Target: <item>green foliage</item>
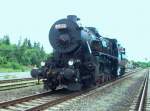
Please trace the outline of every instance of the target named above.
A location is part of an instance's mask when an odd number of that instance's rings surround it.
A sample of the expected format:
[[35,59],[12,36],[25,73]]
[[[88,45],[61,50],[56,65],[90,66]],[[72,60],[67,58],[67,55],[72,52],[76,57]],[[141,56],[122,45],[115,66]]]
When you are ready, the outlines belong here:
[[9,45],[10,44],[10,40],[8,35],[6,35],[2,38],[4,39],[1,39],[1,41],[4,45],[5,44]]
[[150,67],[150,61],[148,62],[144,62],[136,61],[138,62],[132,61],[134,67],[140,67],[145,68]]
[[33,43],[32,45],[30,40],[26,38],[23,42],[20,40],[19,40],[17,45],[15,44],[11,44],[10,41],[9,36],[5,36],[1,39],[0,40],[0,68],[6,68],[19,69],[23,70],[27,69],[22,67],[25,66],[31,66],[35,65],[39,66],[41,61],[47,60],[46,59],[48,56],[48,54],[46,54],[43,48],[43,46],[41,46],[39,42],[34,42],[34,45]]

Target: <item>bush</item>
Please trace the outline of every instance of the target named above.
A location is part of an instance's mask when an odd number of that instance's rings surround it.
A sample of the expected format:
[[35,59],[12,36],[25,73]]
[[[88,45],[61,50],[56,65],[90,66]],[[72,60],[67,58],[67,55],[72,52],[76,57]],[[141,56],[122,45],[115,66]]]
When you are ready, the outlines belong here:
[[5,57],[1,57],[0,55],[0,64],[6,64],[7,62],[6,58]]
[[11,66],[13,69],[21,69],[21,65],[17,63],[13,62],[12,61]]
[[15,62],[7,62],[7,63],[2,65],[3,68],[8,68],[17,69],[21,69],[23,67],[21,65]]

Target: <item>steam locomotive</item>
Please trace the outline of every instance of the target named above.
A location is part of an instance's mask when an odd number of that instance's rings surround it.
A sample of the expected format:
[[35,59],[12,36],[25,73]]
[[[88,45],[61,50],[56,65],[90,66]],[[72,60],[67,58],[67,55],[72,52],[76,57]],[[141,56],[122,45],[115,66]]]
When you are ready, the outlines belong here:
[[80,20],[77,16],[73,15],[70,15],[66,17],[68,18],[57,20],[52,26],[49,32],[49,41],[53,48],[53,57],[52,57],[45,62],[45,65],[38,69],[33,69],[31,72],[32,77],[35,77],[42,78],[44,83],[44,88],[46,89],[50,89],[54,90],[58,87],[60,86],[68,89],[69,90],[75,91],[90,87],[99,84],[112,78],[116,78],[119,76],[123,75],[125,72],[125,48],[121,47],[122,46],[118,43],[116,39],[112,39],[104,37],[102,37],[94,27],[84,27],[78,24],[79,19]]

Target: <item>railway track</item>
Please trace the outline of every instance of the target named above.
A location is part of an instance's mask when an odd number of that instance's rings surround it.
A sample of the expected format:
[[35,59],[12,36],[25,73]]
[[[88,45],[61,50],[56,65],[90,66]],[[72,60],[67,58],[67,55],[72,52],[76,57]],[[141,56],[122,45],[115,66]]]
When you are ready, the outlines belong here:
[[141,85],[139,93],[137,94],[133,101],[132,105],[130,106],[130,110],[128,111],[150,111],[150,109],[149,110],[145,110],[148,109],[145,107],[147,107],[150,108],[149,106],[150,106],[149,103],[150,105],[150,103],[147,102],[150,101],[150,100],[147,99],[148,84],[149,78],[149,70],[148,70],[145,75],[145,78],[142,85]]
[[149,78],[148,83],[148,87],[147,91],[148,89],[145,102],[144,110],[146,111],[150,111],[150,75]]
[[[116,80],[114,80],[107,82],[104,83],[99,86],[78,92],[66,93],[68,94],[60,93],[58,95],[59,90],[55,92],[48,92],[42,93],[35,95],[30,96],[22,98],[21,98],[14,100],[0,103],[0,110],[5,111],[5,110],[8,111],[14,110],[21,111],[32,111],[43,110],[55,105],[56,105],[65,101],[72,99],[76,97],[84,96],[84,97],[91,94],[95,92],[97,88],[101,88],[102,89],[107,88],[115,84],[116,84],[121,81],[128,78],[133,75],[130,73],[126,75],[121,77]],[[134,72],[136,71],[132,72],[132,73],[136,73]]]
[[[6,80],[0,81],[0,91],[2,91],[14,89],[26,87],[37,85],[38,85],[38,81],[34,79],[30,78],[25,78],[27,79],[20,79],[10,80]],[[41,83],[40,81],[39,83]]]
[[26,81],[35,80],[32,78],[23,78],[21,79],[12,79],[4,80],[0,80],[0,84],[7,83],[18,82],[22,81]]
[[22,79],[18,79],[4,80],[0,80],[0,91],[4,91],[14,89],[27,87],[37,85],[40,83],[41,85],[42,81],[41,83],[42,79],[38,84],[38,81],[32,78],[24,78]]

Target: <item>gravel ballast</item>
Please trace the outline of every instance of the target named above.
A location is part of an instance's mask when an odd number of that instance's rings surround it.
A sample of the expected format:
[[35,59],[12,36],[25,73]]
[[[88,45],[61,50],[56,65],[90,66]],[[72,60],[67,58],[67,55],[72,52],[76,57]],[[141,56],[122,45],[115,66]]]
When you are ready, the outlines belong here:
[[144,73],[147,71],[145,70],[142,71],[138,72],[133,75],[129,78],[122,81],[108,88],[102,89],[97,90],[96,93],[95,93],[91,95],[86,97],[82,97],[82,95],[80,99],[78,99],[74,98],[73,100],[69,100],[58,105],[56,105],[46,110],[61,111],[128,111],[131,104],[133,100],[133,99],[138,92],[142,83],[144,79]]
[[9,90],[4,91],[0,91],[0,102],[11,100],[13,100],[17,98],[22,98],[20,97],[28,96],[33,94],[37,94],[41,92],[44,92],[43,87],[43,85],[34,85],[36,86],[32,86],[21,88]]

